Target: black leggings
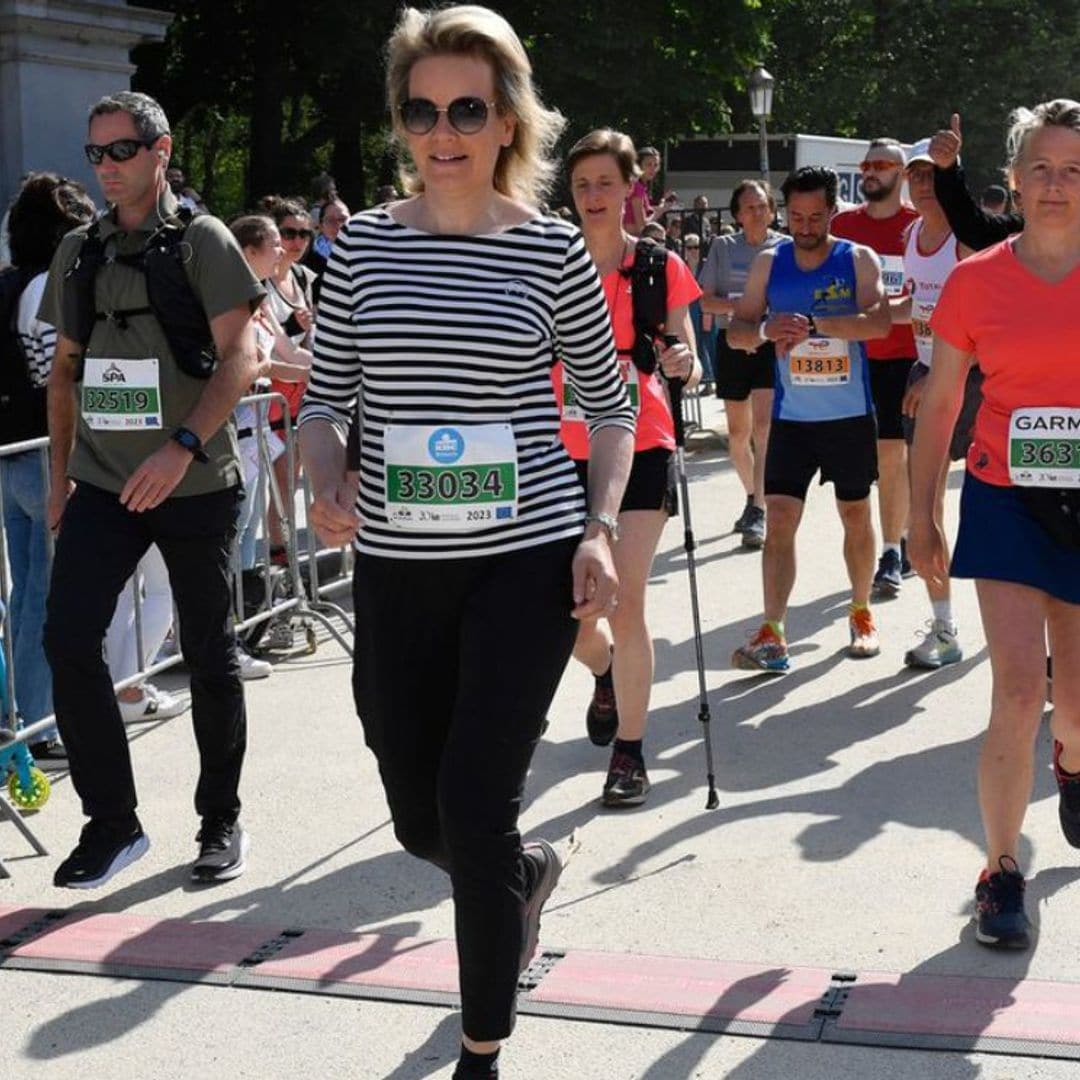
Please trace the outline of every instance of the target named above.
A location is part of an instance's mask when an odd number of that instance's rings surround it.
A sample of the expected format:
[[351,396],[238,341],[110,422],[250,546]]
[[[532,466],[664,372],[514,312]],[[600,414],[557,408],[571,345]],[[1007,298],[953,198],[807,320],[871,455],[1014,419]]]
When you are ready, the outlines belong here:
[[354,575],[356,630],[354,692],[367,743],[376,756],[398,839],[408,851],[449,871],[453,888],[464,1034],[477,1042],[505,1039],[513,1029],[527,881],[517,823],[528,769],[546,713],[573,648],[578,626],[572,615],[571,562],[578,540],[554,542],[509,554],[460,559],[415,560],[358,555]]

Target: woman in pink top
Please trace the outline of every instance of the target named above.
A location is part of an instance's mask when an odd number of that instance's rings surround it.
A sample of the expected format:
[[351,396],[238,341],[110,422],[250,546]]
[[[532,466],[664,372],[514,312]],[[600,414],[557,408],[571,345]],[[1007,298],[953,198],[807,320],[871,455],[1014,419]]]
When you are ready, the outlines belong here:
[[638,176],[633,181],[625,201],[622,221],[626,232],[633,236],[639,236],[644,226],[654,215],[654,208],[651,202],[649,187],[655,178],[660,168],[660,154],[654,147],[644,147],[637,155]]
[[961,403],[967,370],[975,355],[986,377],[967,468],[951,575],[974,578],[994,676],[990,721],[979,764],[979,794],[989,858],[976,887],[976,939],[989,947],[1025,948],[1030,940],[1023,902],[1024,880],[1017,861],[1019,838],[1034,777],[1034,747],[1045,703],[1044,665],[1046,633],[1055,659],[1054,768],[1059,790],[1059,818],[1067,843],[1080,848],[1080,367],[1074,344],[1080,334],[1080,102],[1058,100],[1015,112],[1008,143],[1013,185],[1023,199],[1025,231],[957,265],[947,280],[931,320],[935,342],[912,451],[912,497],[909,551],[913,565],[928,582],[947,579],[945,537],[933,514],[936,482]]

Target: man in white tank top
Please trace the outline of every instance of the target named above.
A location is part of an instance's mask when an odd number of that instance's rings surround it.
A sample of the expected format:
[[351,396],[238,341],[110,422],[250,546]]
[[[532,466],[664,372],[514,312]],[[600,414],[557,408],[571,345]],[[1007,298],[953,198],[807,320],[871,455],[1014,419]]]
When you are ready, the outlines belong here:
[[[957,262],[971,252],[956,240],[934,193],[934,166],[929,154],[929,140],[922,140],[911,149],[906,168],[910,199],[921,216],[908,229],[905,240],[904,271],[908,295],[891,300],[891,315],[894,323],[909,322],[912,326],[919,361],[912,368],[902,408],[905,422],[905,435],[910,445],[926,376],[932,363],[933,341],[930,320],[946,279]],[[963,659],[951,603],[950,586],[947,580],[942,583],[926,582],[934,618],[920,643],[905,654],[905,663],[911,667],[936,669]],[[939,529],[943,528],[944,496],[949,462],[942,462],[938,483],[935,519]]]

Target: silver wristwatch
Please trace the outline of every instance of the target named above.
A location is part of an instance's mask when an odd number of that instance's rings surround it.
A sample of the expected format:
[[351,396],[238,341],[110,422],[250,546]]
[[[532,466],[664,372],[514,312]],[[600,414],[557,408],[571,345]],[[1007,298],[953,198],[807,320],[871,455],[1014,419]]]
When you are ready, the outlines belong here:
[[617,518],[609,514],[603,513],[589,513],[586,517],[586,525],[593,523],[598,524],[607,531],[610,540],[613,544],[619,540],[619,528]]

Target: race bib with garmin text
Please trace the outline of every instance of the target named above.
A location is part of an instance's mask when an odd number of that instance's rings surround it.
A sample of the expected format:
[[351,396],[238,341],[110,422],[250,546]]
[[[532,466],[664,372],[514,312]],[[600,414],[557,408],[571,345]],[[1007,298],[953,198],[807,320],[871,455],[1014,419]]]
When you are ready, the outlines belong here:
[[1010,418],[1008,459],[1010,480],[1014,485],[1032,487],[1080,488],[1080,409],[1060,407],[1034,407],[1014,410]]

